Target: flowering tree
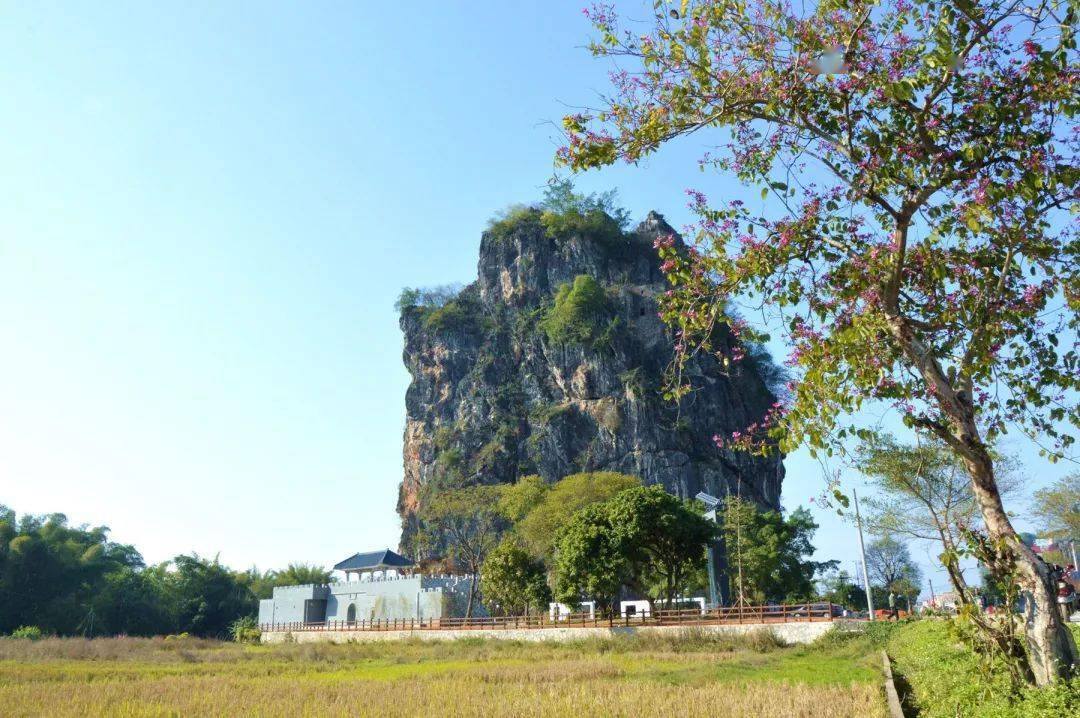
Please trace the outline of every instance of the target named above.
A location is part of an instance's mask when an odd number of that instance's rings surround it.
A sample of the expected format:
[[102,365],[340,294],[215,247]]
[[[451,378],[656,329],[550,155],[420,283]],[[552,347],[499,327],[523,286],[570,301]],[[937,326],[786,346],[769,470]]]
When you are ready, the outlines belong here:
[[621,63],[600,108],[564,118],[568,140],[556,160],[577,170],[619,162],[637,162],[672,139],[715,128],[729,128],[731,138],[700,159],[763,188],[760,210],[736,201],[719,207],[690,192],[699,217],[689,249],[672,238],[658,243],[672,290],[662,299],[662,316],[677,328],[679,358],[701,351],[723,352],[709,342],[721,322],[748,339],[756,333],[724,311],[728,297],[758,305],[787,333],[792,377],[787,398],[758,425],[725,440],[747,448],[777,442],[787,451],[801,445],[830,454],[864,433],[857,411],[875,401],[892,406],[909,426],[930,431],[954,452],[967,470],[993,552],[992,570],[1017,582],[1032,598],[1033,616],[1028,635],[1031,672],[1040,684],[1065,676],[1078,659],[1076,646],[1057,613],[1048,568],[1019,539],[1002,505],[990,445],[1010,428],[1033,436],[1052,459],[1065,455],[1073,440],[1068,427],[1080,425],[1075,393],[1080,383],[1075,339],[1080,305],[1077,224],[1068,214],[1078,209],[1077,128],[1073,118],[1080,98],[1075,40],[1078,3],[1031,0],[828,0],[802,5],[783,0],[685,0],[678,4],[655,2],[655,20],[627,31],[611,6],[585,11],[599,33],[591,51]]

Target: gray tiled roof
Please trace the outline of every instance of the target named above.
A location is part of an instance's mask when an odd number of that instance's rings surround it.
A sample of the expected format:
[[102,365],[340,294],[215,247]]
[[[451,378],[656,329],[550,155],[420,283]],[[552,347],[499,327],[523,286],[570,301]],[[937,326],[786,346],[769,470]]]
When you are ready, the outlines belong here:
[[376,570],[388,568],[406,568],[414,566],[414,562],[388,549],[381,551],[357,553],[335,565],[333,570],[362,570],[371,569]]

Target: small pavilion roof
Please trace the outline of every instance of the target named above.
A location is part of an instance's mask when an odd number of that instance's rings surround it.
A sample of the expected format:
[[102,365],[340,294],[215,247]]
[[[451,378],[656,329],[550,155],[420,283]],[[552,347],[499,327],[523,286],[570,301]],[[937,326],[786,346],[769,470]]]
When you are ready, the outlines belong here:
[[334,570],[362,571],[367,570],[383,570],[389,568],[409,568],[415,565],[413,561],[390,550],[386,549],[381,551],[357,553],[345,559],[334,566]]

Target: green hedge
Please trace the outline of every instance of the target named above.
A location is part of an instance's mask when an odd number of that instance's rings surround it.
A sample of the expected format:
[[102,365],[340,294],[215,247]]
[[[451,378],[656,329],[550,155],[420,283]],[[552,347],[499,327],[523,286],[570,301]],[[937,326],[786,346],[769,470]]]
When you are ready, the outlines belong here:
[[[893,661],[894,670],[909,689],[908,702],[913,704],[921,718],[953,718],[960,716],[975,718],[1059,718],[1075,715],[1080,704],[1080,679],[1046,689],[1028,688],[1019,696],[1010,696],[1009,681],[1003,670],[994,672],[988,677],[981,672],[977,656],[958,639],[947,620],[925,619],[908,624],[893,632],[887,643],[887,650]],[[1074,632],[1080,640],[1080,630],[1073,626]]]

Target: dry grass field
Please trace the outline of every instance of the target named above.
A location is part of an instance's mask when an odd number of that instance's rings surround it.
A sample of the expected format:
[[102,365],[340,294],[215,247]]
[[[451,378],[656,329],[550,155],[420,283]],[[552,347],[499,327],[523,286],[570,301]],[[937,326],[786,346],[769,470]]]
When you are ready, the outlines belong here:
[[194,639],[96,639],[0,640],[0,705],[4,716],[319,716],[324,715],[403,716],[733,716],[808,717],[885,716],[880,674],[870,647],[858,641],[834,642],[807,647],[782,647],[770,635],[718,639],[690,633],[679,637],[594,640],[558,645],[470,640],[447,643],[416,642],[339,645],[326,644],[249,646]]

